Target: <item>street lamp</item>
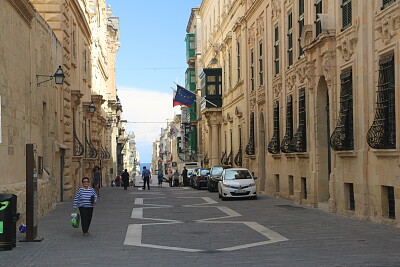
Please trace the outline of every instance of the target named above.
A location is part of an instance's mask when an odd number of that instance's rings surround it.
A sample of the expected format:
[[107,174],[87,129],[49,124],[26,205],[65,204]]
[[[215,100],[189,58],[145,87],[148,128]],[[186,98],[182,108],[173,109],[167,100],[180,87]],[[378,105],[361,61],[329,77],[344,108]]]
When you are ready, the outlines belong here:
[[96,109],[96,107],[94,103],[92,102],[94,101],[92,101],[89,106],[89,111],[90,113],[94,113]]
[[[55,83],[59,85],[62,84],[63,84],[65,76],[61,67],[60,65],[59,67],[56,71],[54,75],[36,75],[37,80],[37,84],[38,88],[42,83],[52,80],[53,78],[55,79]],[[49,78],[49,79],[39,82],[39,77],[45,77]]]

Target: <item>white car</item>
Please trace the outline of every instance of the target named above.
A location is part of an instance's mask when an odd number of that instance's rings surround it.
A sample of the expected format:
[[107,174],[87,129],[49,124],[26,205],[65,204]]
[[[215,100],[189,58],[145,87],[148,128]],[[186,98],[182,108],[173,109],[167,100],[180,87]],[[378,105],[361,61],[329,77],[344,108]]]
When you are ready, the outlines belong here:
[[229,169],[225,169],[222,174],[221,179],[218,184],[218,189],[219,197],[223,200],[228,197],[237,198],[241,198],[246,197],[250,198],[257,199],[257,194],[255,180],[258,177],[253,177],[249,170],[245,168],[233,168]]

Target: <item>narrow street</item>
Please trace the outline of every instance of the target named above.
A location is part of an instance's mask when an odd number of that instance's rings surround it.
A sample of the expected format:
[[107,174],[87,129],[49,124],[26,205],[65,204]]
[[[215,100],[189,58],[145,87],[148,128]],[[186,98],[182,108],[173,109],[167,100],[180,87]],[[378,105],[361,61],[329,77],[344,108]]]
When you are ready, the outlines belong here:
[[[400,229],[380,224],[365,222],[315,209],[298,206],[286,200],[260,195],[258,200],[239,200],[221,201],[216,193],[188,188],[170,188],[165,182],[162,188],[157,187],[154,175],[151,190],[142,191],[141,187],[130,188],[126,191],[119,187],[105,187],[101,189],[99,201],[95,208],[89,236],[82,236],[81,230],[72,228],[68,220],[73,207],[71,202],[59,203],[54,211],[39,219],[38,228],[38,236],[44,238],[43,242],[25,243],[17,242],[17,247],[12,250],[0,253],[0,266],[77,266],[85,265],[108,266],[293,266],[396,266],[400,260],[398,249],[400,245]],[[17,240],[23,239],[23,235],[19,233]],[[141,180],[138,176],[136,182]]]

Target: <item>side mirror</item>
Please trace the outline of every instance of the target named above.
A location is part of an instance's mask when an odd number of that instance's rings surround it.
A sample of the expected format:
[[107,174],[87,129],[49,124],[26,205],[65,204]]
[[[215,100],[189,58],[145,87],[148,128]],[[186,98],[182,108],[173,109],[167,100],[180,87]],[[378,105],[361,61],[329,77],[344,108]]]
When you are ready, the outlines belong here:
[[253,176],[254,181],[255,180],[259,178],[257,176]]

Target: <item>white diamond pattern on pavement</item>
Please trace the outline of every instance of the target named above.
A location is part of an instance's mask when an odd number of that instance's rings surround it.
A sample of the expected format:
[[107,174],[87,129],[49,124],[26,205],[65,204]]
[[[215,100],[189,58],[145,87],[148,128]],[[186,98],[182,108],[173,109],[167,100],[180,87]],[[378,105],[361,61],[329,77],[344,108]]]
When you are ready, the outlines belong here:
[[[196,199],[200,199],[204,201],[203,203],[187,205],[181,205],[184,207],[203,208],[201,207],[215,208],[226,214],[226,216],[207,218],[196,220],[193,222],[202,223],[227,224],[236,225],[244,225],[253,230],[264,237],[265,237],[265,241],[250,243],[234,246],[216,249],[216,251],[233,251],[257,246],[266,245],[278,242],[287,241],[288,239],[274,231],[261,225],[256,222],[242,221],[215,221],[221,219],[226,219],[235,217],[239,217],[242,215],[225,206],[210,206],[210,205],[219,203],[208,197],[177,197],[175,198]],[[124,245],[144,247],[158,249],[179,251],[186,252],[202,252],[206,250],[171,246],[142,243],[143,233],[143,226],[150,226],[170,224],[181,224],[185,221],[157,218],[151,218],[142,216],[145,209],[156,209],[173,208],[173,205],[146,204],[146,198],[136,198],[134,204],[144,206],[146,207],[133,208],[131,216],[132,219],[141,219],[155,221],[154,223],[133,224],[129,224],[125,238]]]

